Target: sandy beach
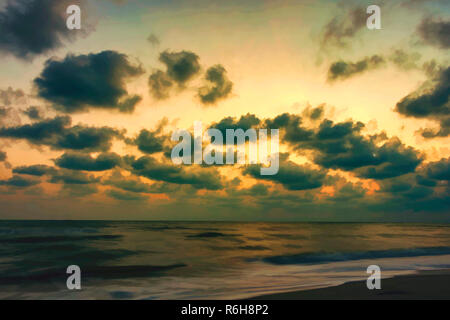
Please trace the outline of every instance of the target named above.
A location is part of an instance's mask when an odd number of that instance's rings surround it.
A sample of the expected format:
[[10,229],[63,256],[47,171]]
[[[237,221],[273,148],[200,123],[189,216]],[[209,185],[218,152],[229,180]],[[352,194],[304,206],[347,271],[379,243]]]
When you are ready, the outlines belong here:
[[438,270],[434,271],[421,271],[415,274],[409,275],[396,276],[392,278],[382,279],[380,290],[368,290],[366,286],[366,281],[358,281],[345,283],[341,285],[330,287],[311,290],[289,292],[259,296],[252,299],[281,300],[313,300],[317,299],[330,300],[391,300],[414,299],[443,300],[450,299],[450,270]]

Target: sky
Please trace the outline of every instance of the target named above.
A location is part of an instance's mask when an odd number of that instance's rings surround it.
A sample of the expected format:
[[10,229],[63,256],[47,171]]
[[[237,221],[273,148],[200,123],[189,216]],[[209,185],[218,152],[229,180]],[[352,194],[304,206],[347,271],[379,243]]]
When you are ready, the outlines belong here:
[[[258,0],[238,1],[192,0],[168,1],[100,0],[83,1],[75,0],[0,0],[0,219],[200,220],[265,221],[366,221],[450,222],[450,102],[450,4],[440,0],[356,1]],[[259,175],[261,164],[175,165],[170,158],[171,151],[177,143],[170,138],[177,129],[193,131],[194,121],[201,121],[204,129],[280,129],[279,170],[275,176]],[[68,30],[66,7],[77,4],[81,11],[81,29]],[[376,4],[380,7],[381,29],[367,29],[367,6]]]

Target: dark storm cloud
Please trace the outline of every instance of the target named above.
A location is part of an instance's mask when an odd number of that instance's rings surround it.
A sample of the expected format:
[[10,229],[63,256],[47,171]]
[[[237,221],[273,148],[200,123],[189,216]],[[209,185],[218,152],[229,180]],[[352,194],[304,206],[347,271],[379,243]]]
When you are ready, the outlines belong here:
[[148,156],[144,156],[136,160],[134,159],[129,159],[131,170],[134,174],[158,181],[163,181],[178,184],[187,184],[199,189],[219,190],[223,188],[223,185],[220,174],[216,170],[212,169],[186,170],[182,167],[173,165],[172,163],[167,163],[159,162],[153,158]]
[[74,184],[77,185],[85,185],[94,183],[99,182],[99,178],[97,178],[92,175],[87,174],[83,172],[64,169],[55,171],[51,175],[50,182],[53,183]]
[[278,173],[274,175],[261,175],[260,171],[261,165],[250,165],[245,168],[243,172],[244,174],[249,175],[256,179],[267,180],[280,183],[288,190],[301,190],[314,189],[322,186],[326,177],[326,170],[316,170],[307,165],[299,165],[288,160],[281,160]]
[[0,128],[0,137],[15,139],[25,139],[30,143],[36,145],[47,145],[54,149],[67,149],[83,151],[107,151],[111,146],[112,138],[123,138],[123,132],[109,127],[93,127],[78,125],[70,127],[71,122],[71,118],[67,116],[59,116],[54,118],[41,120],[41,121],[23,125]]
[[24,188],[35,185],[40,183],[40,181],[38,180],[23,177],[18,175],[14,175],[14,176],[8,179],[4,180],[0,180],[0,185],[13,187],[20,188]]
[[439,136],[444,137],[450,135],[450,106],[449,102],[450,88],[450,67],[442,70],[431,80],[431,84],[427,82],[422,87],[408,95],[398,102],[396,106],[396,111],[403,115],[410,117],[431,119],[440,122],[440,129],[436,130],[430,129],[426,129],[422,130],[422,135],[426,138],[431,138]]
[[430,162],[425,168],[425,171],[428,178],[436,180],[443,180],[450,181],[450,158],[444,158],[439,161],[434,162]]
[[103,153],[99,154],[96,158],[92,158],[89,154],[71,153],[65,153],[60,157],[54,160],[56,165],[62,168],[74,170],[97,171],[102,171],[109,170],[121,164],[121,157],[115,153]]
[[361,29],[363,29],[366,25],[366,10],[362,7],[358,7],[346,12],[344,15],[336,15],[324,28],[322,32],[321,43],[322,48],[334,46],[339,47],[344,47],[348,46],[351,41]]
[[343,80],[364,72],[366,71],[375,69],[381,67],[385,62],[384,58],[379,55],[374,55],[370,57],[366,57],[360,61],[354,62],[337,61],[331,65],[328,71],[328,81]]
[[[2,104],[6,106],[9,106],[16,103],[20,103],[25,102],[25,93],[20,89],[13,89],[12,87],[8,87],[6,90],[0,89],[0,104]],[[0,29],[1,31],[1,26]]]
[[364,123],[349,121],[337,123],[327,119],[323,120],[317,128],[307,128],[302,125],[302,117],[286,113],[265,121],[266,125],[270,128],[281,128],[282,141],[291,145],[299,152],[312,151],[312,157],[315,163],[327,168],[351,171],[364,178],[384,179],[389,177],[398,176],[411,172],[421,163],[422,157],[418,151],[401,143],[397,138],[388,139],[383,136],[384,144],[379,145],[380,136],[364,136],[361,131],[364,127]]
[[136,104],[142,99],[138,96],[128,95],[125,84],[126,79],[137,77],[144,72],[140,65],[131,65],[126,55],[113,51],[104,51],[85,55],[77,55],[69,54],[62,60],[50,59],[46,61],[44,69],[38,78],[33,80],[38,90],[38,95],[53,103],[54,108],[63,112],[70,113],[86,111],[91,108],[109,109],[121,112],[132,112]]
[[30,166],[21,166],[13,168],[13,173],[23,174],[35,176],[42,176],[50,174],[56,171],[55,168],[45,165],[32,165]]
[[[21,59],[30,59],[41,54],[46,54],[62,46],[64,42],[74,40],[77,36],[85,34],[89,27],[85,18],[83,21],[84,24],[82,30],[69,30],[66,25],[67,14],[65,9],[71,4],[83,5],[86,1],[74,0],[15,0],[13,1],[7,1],[0,14],[0,51],[4,53],[13,55]],[[83,13],[87,13],[86,9]]]
[[105,192],[108,196],[117,200],[130,201],[141,201],[149,198],[143,195],[131,192],[116,190],[109,190]]
[[422,20],[420,24],[417,28],[417,33],[425,43],[444,49],[450,48],[450,21],[446,21],[442,19],[433,19],[428,17]]
[[220,100],[228,97],[232,93],[233,84],[227,77],[225,68],[221,65],[216,65],[209,68],[206,72],[205,79],[213,84],[209,85],[199,88],[198,95],[202,103],[206,105],[210,104],[214,104]]
[[41,109],[35,106],[31,106],[26,109],[22,111],[29,119],[34,120],[39,120],[43,119],[43,113]]

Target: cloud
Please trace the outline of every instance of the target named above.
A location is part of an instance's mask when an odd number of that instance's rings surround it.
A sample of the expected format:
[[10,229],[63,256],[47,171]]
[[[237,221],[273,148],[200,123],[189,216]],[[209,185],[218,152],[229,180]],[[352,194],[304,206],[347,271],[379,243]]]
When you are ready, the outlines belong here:
[[93,127],[78,125],[70,127],[71,119],[69,116],[56,116],[58,117],[44,119],[40,121],[29,124],[0,128],[0,137],[15,139],[25,139],[30,143],[38,146],[43,145],[49,146],[53,149],[67,149],[83,151],[107,151],[111,146],[113,138],[123,138],[123,132],[109,127]]
[[422,130],[422,136],[426,138],[443,137],[450,135],[450,106],[449,102],[450,88],[450,66],[445,69],[441,69],[435,77],[430,81],[426,82],[418,89],[409,94],[400,100],[396,105],[396,111],[408,117],[421,118],[434,120],[440,122],[440,126],[439,130],[427,129]]
[[396,49],[389,57],[389,60],[396,65],[396,66],[405,71],[413,69],[419,69],[418,62],[422,56],[418,53],[412,53],[404,52],[406,51],[400,49]]
[[132,112],[141,98],[136,95],[128,95],[125,84],[126,80],[141,75],[144,71],[141,66],[131,64],[126,55],[113,51],[104,51],[85,55],[79,55],[69,54],[62,60],[50,59],[46,61],[45,66],[39,77],[34,80],[39,96],[51,102],[56,110],[67,113],[83,112],[92,109],[108,109],[127,113]]
[[27,124],[19,126],[0,128],[0,136],[3,137],[19,139],[26,139],[35,144],[46,144],[46,140],[47,141],[55,136],[53,135],[62,133],[67,126],[70,125],[71,121],[70,117],[64,116],[60,116],[50,119],[45,119],[39,122],[31,124]]
[[[15,91],[12,87],[8,87],[6,90],[0,89],[0,103],[4,105],[5,106],[9,106],[13,104],[20,103],[24,103],[25,101],[25,93],[20,89],[15,89]],[[0,29],[1,31],[1,26]]]
[[174,81],[180,86],[184,86],[186,82],[190,80],[199,73],[200,69],[199,58],[195,53],[189,51],[171,52],[166,50],[160,54],[159,60],[166,65],[167,69],[166,74]]
[[54,160],[56,165],[62,168],[74,170],[97,171],[102,171],[109,170],[121,164],[121,157],[115,153],[103,153],[99,154],[96,158],[92,158],[89,154],[71,153],[64,153],[62,156]]
[[106,193],[108,196],[117,200],[128,201],[140,201],[148,199],[146,196],[130,192],[115,190],[107,190]]
[[322,32],[321,41],[321,47],[323,48],[335,46],[336,47],[348,47],[351,40],[355,37],[358,32],[366,26],[366,9],[362,7],[358,7],[346,12],[344,15],[338,15],[333,18],[324,28]]
[[2,162],[6,160],[7,159],[7,155],[6,152],[0,150],[0,162]]
[[303,126],[301,116],[285,113],[274,118],[265,120],[266,125],[271,128],[282,128],[282,140],[292,146],[296,150],[301,153],[312,151],[311,157],[315,163],[325,168],[336,169],[351,171],[363,178],[384,179],[390,177],[402,175],[413,171],[422,162],[422,157],[418,151],[402,144],[398,138],[387,139],[387,137],[377,136],[364,136],[361,131],[366,126],[361,122],[348,121],[336,123],[325,118],[316,129]]
[[249,165],[243,170],[243,174],[248,175],[256,179],[273,181],[282,184],[287,190],[303,190],[314,189],[322,186],[326,177],[326,171],[313,169],[310,165],[299,165],[288,160],[281,160],[279,170],[276,175],[261,175],[260,172],[261,165]]
[[150,91],[154,98],[158,100],[167,99],[170,95],[171,90],[176,87],[180,90],[184,89],[188,81],[194,78],[200,71],[199,57],[195,53],[188,51],[170,52],[166,50],[166,51],[160,53],[159,59],[166,67],[166,71],[156,70],[151,74],[148,80]]
[[[48,53],[62,46],[64,42],[69,42],[81,35],[86,35],[92,27],[86,18],[88,10],[85,6],[86,1],[52,0],[15,0],[13,1],[7,1],[0,14],[0,51],[4,53],[9,54],[21,59],[31,59],[39,55]],[[66,25],[66,8],[71,4],[81,5],[83,9],[83,26],[81,30],[69,30]]]
[[416,31],[424,43],[444,49],[450,48],[450,21],[446,21],[442,19],[437,19],[435,20],[429,17],[422,20]]
[[159,38],[154,34],[153,33],[148,36],[147,41],[153,45],[154,46],[159,46],[160,42]]
[[155,99],[160,100],[167,99],[170,95],[170,91],[174,85],[170,77],[164,72],[160,70],[156,70],[150,75],[148,83],[150,91]]
[[35,185],[40,183],[40,181],[38,180],[27,178],[17,175],[12,175],[14,176],[10,178],[5,180],[0,180],[0,185],[7,186],[9,186],[19,188],[24,188]]
[[213,104],[217,103],[220,100],[227,98],[232,92],[233,84],[227,77],[225,68],[221,65],[218,64],[209,68],[206,72],[205,79],[213,84],[211,85],[204,86],[198,89],[198,95],[202,103],[206,105]]
[[95,183],[100,181],[100,179],[95,177],[92,175],[87,174],[83,172],[63,169],[51,173],[51,177],[49,181],[52,183],[62,183],[66,184],[85,185]]
[[41,120],[44,118],[43,113],[43,111],[39,108],[35,106],[31,106],[26,109],[22,111],[29,119],[34,120]]
[[245,115],[243,115],[238,119],[234,117],[227,117],[220,120],[219,122],[210,124],[210,128],[219,129],[225,138],[227,128],[228,129],[232,129],[234,130],[241,129],[245,131],[255,126],[260,125],[261,121],[258,117],[253,114],[248,113]]
[[385,62],[384,58],[379,55],[374,55],[370,57],[366,57],[360,61],[354,62],[350,62],[340,61],[333,63],[330,67],[328,71],[328,81],[332,82],[338,80],[338,79],[343,80],[364,72],[370,70],[376,69],[382,66]]
[[166,136],[161,136],[159,130],[154,131],[150,131],[143,128],[135,139],[130,141],[133,144],[137,145],[138,149],[144,153],[151,154],[163,151],[163,147],[164,143],[167,138]]
[[55,168],[45,165],[32,165],[30,166],[21,166],[13,168],[13,173],[23,174],[35,176],[42,176],[50,174],[56,172]]
[[159,162],[154,158],[149,156],[144,156],[136,160],[132,159],[129,160],[132,173],[151,179],[151,180],[162,181],[178,184],[186,184],[191,185],[197,189],[219,190],[223,188],[223,185],[220,174],[213,168],[208,169],[202,168],[187,170],[182,167],[173,165],[174,164]]
[[133,175],[128,176],[124,176],[118,171],[114,171],[111,176],[101,182],[105,185],[107,185],[130,192],[139,193],[163,193],[172,192],[179,188],[178,187],[164,182],[158,182],[151,184],[146,183],[142,182],[140,178]]
[[436,180],[441,180],[450,181],[450,158],[444,158],[439,161],[433,162],[431,162],[426,166],[424,171],[425,171],[428,178]]

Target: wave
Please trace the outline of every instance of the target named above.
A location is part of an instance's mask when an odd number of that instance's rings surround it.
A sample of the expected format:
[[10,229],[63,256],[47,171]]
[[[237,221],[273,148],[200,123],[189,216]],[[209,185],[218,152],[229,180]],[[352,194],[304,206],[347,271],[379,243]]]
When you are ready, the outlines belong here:
[[418,247],[420,248],[402,249],[379,250],[369,251],[345,252],[308,252],[291,255],[282,255],[266,257],[261,260],[265,262],[276,265],[307,264],[321,264],[325,263],[347,261],[369,259],[392,258],[414,257],[419,256],[426,256],[445,255],[450,254],[450,247]]

